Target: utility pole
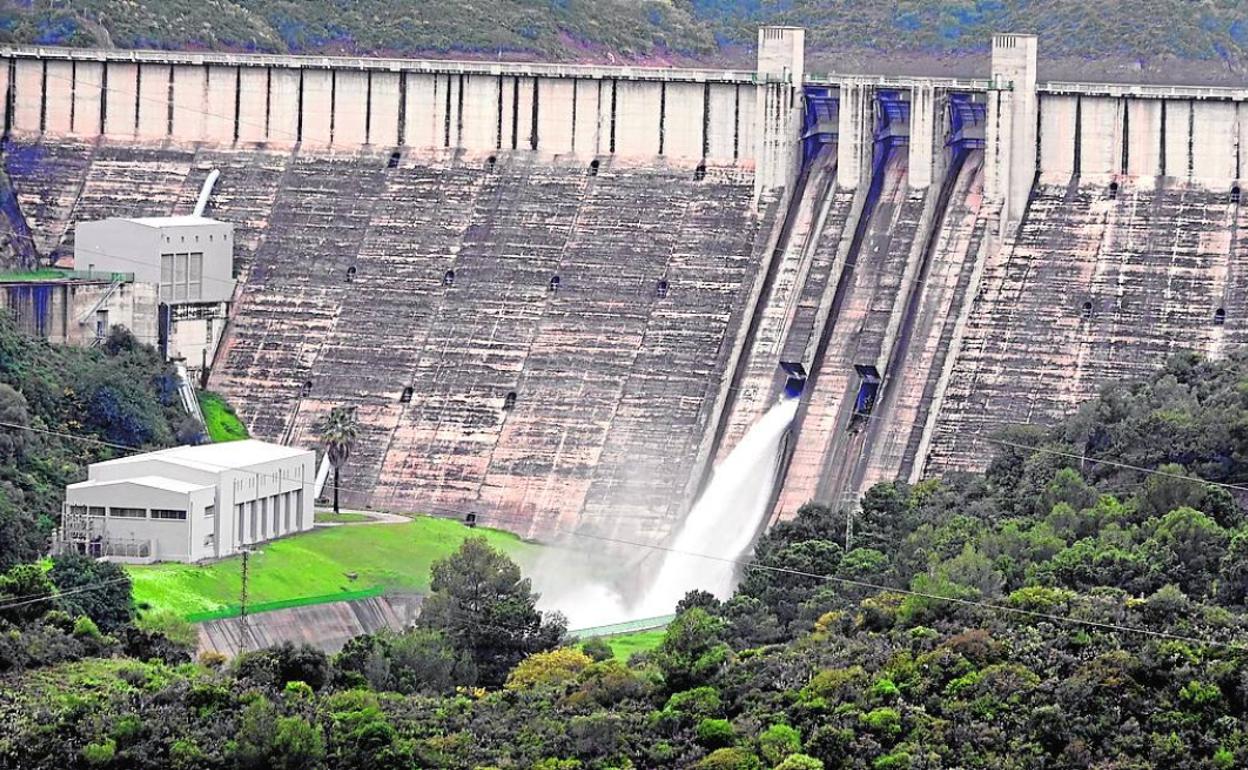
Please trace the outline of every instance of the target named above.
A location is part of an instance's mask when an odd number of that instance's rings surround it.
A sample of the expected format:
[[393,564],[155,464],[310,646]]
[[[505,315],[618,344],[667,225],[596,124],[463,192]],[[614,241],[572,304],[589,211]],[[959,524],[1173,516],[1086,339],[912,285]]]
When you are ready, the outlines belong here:
[[247,610],[248,592],[249,570],[249,560],[250,550],[244,546],[241,552],[242,559],[241,564],[240,612],[240,618],[245,623]]

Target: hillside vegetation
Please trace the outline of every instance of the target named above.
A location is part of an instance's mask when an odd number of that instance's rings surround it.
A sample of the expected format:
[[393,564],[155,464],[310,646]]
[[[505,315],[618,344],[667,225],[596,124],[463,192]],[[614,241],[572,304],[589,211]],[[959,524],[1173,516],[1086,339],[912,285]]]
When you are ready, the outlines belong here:
[[1042,56],[1149,63],[1183,60],[1201,62],[1211,71],[1240,68],[1248,58],[1248,6],[1233,0],[1152,0],[1100,2],[1091,13],[1086,5],[1062,0],[855,0],[548,0],[430,0],[422,3],[409,0],[149,0],[145,2],[6,0],[0,3],[0,40],[50,44],[282,52],[345,52],[558,58],[570,60],[620,57],[637,60],[748,60],[759,24],[791,24],[808,28],[810,48],[827,53],[833,65],[843,57],[897,53],[940,56],[985,52],[992,32],[1009,31],[1042,34]]
[[[328,528],[264,544],[250,559],[249,601],[256,604],[322,597],[374,588],[427,592],[430,564],[453,551],[470,534],[484,535],[491,544],[517,557],[536,548],[507,533],[487,529],[473,530],[452,520],[417,517],[411,523],[355,525]],[[138,606],[171,611],[183,616],[226,608],[238,603],[241,585],[241,568],[239,556],[208,565],[166,564],[128,567]]]
[[[875,487],[865,497],[849,534],[846,514],[815,504],[766,532],[735,596],[724,603],[700,591],[687,594],[667,631],[568,645],[559,618],[542,617],[518,568],[484,541],[470,539],[432,569],[431,594],[417,629],[358,637],[332,660],[309,648],[284,647],[245,656],[232,665],[171,666],[166,662],[48,664],[46,656],[28,660],[0,691],[0,767],[53,768],[459,768],[782,770],[923,770],[947,768],[1010,770],[1231,770],[1248,764],[1248,518],[1238,494],[1248,474],[1248,353],[1238,352],[1222,363],[1181,355],[1149,381],[1111,386],[1072,418],[1052,429],[1020,428],[1001,436],[1000,453],[986,473]],[[84,617],[77,657],[117,656],[124,652],[93,635]]]

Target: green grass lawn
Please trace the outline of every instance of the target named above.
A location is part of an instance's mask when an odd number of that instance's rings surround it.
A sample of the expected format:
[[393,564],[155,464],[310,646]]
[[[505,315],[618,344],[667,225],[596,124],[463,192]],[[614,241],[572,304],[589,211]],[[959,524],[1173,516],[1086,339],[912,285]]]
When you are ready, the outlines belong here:
[[199,403],[204,416],[206,430],[213,442],[226,442],[249,438],[246,428],[236,414],[234,410],[221,395],[210,391],[198,391]]
[[626,663],[631,655],[637,652],[654,650],[662,641],[666,632],[666,628],[661,628],[610,637],[604,639],[612,649],[615,659]]
[[372,518],[365,514],[356,512],[343,512],[337,513],[316,511],[314,521],[318,523],[331,523],[350,524],[370,521]]
[[[456,521],[417,516],[411,523],[366,525],[326,528],[262,545],[250,560],[249,602],[256,604],[380,588],[419,592],[428,590],[431,563],[451,553],[470,535],[484,536],[490,543],[518,560],[530,556],[537,547],[508,533],[481,528],[471,529]],[[238,603],[241,580],[239,556],[207,565],[171,563],[128,567],[136,602],[182,615],[219,610]],[[356,573],[352,581],[346,574]]]

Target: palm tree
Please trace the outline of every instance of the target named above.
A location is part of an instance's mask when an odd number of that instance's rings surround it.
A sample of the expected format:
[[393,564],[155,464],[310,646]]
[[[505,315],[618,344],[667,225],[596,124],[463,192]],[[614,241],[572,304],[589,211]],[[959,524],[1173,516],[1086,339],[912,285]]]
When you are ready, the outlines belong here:
[[334,407],[319,425],[320,436],[334,472],[334,484],[333,507],[335,513],[339,513],[339,487],[340,469],[347,462],[352,447],[359,437],[359,428],[354,407]]

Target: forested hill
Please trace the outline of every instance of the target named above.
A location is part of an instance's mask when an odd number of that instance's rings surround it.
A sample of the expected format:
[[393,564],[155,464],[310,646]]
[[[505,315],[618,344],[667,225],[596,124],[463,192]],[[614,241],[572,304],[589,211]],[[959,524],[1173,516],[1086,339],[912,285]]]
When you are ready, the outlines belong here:
[[823,69],[903,69],[938,72],[979,70],[992,32],[1008,31],[1041,34],[1043,56],[1050,76],[1120,77],[1153,80],[1223,80],[1248,67],[1248,5],[1230,0],[1104,0],[1093,7],[1067,0],[705,0],[132,0],[0,0],[0,40],[61,45],[313,53],[347,53],[659,62],[749,63],[759,24],[789,24],[808,28],[812,64]]
[[[0,581],[0,768],[120,770],[294,768],[347,770],[381,768],[600,770],[695,768],[702,770],[1078,770],[1231,770],[1248,766],[1248,521],[1239,493],[1248,477],[1248,353],[1217,364],[1182,355],[1147,382],[1112,386],[1073,418],[1052,430],[1018,429],[1000,438],[1002,451],[987,473],[872,488],[847,533],[845,514],[812,504],[765,534],[736,594],[725,602],[691,591],[658,648],[621,662],[601,640],[570,647],[558,618],[542,618],[517,567],[478,539],[432,569],[432,590],[415,630],[358,637],[332,660],[313,649],[287,646],[244,656],[226,667],[219,658],[178,666],[187,656],[150,635],[100,636],[113,602],[68,606],[63,588],[50,613],[1,601],[26,591],[42,571],[19,565]],[[85,567],[71,562],[53,569],[78,575]]]

